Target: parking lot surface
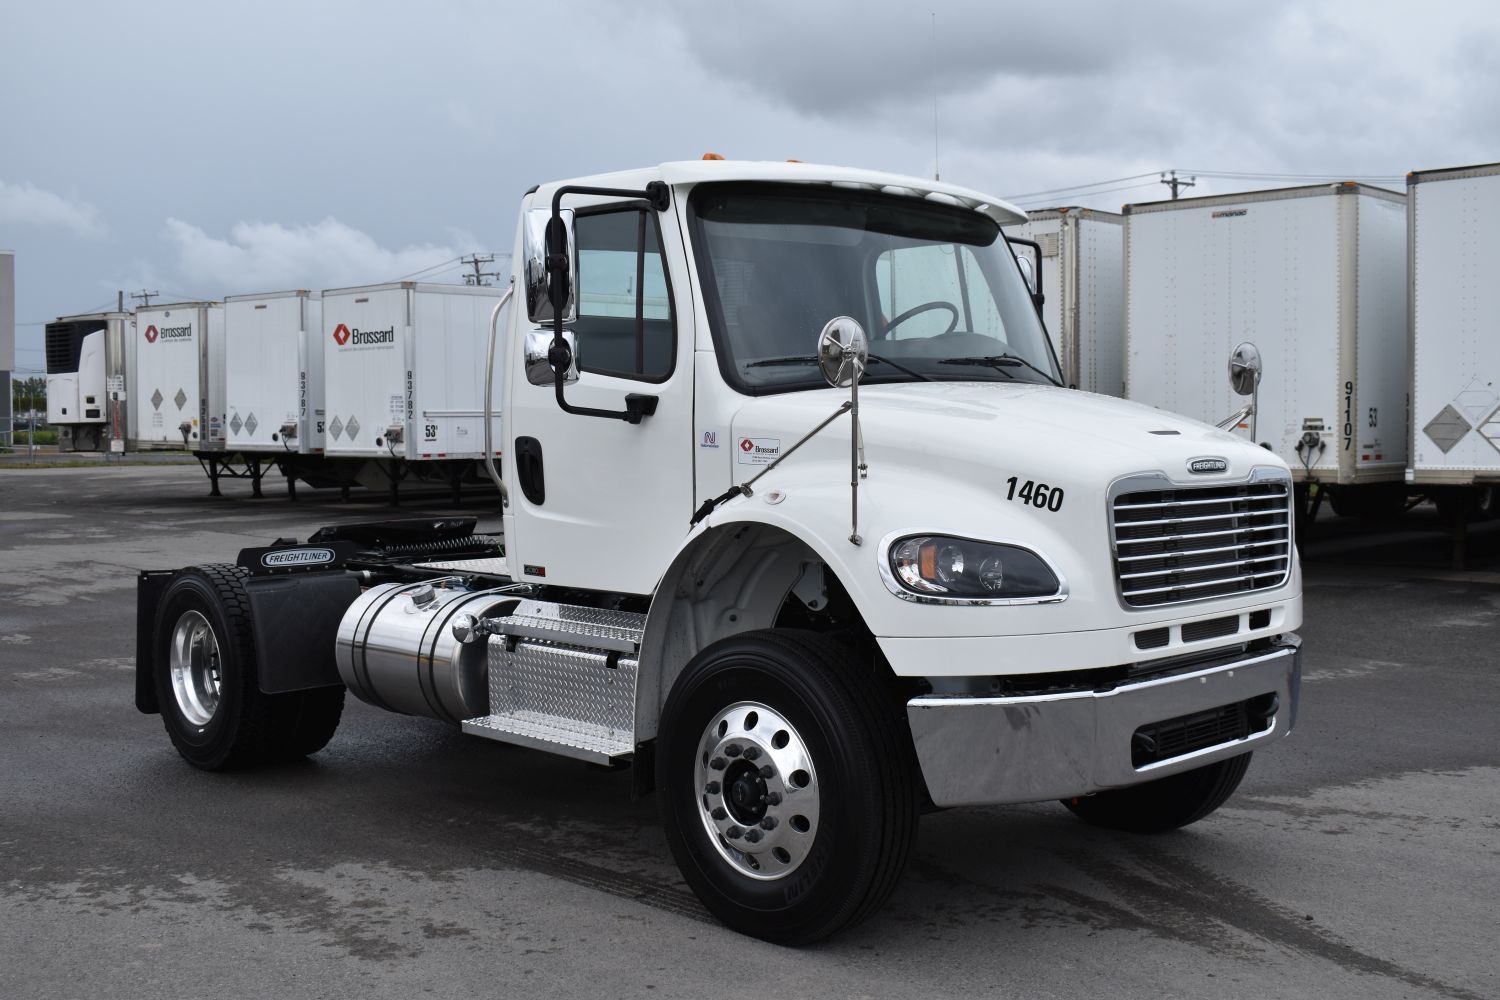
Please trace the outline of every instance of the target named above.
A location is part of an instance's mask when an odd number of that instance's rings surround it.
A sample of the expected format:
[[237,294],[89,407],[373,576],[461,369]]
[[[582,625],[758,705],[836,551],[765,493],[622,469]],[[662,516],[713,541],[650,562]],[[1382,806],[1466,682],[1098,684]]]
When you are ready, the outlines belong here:
[[[133,709],[135,570],[232,560],[238,549],[331,523],[393,516],[377,499],[346,504],[317,494],[252,501],[242,483],[214,501],[196,467],[0,471],[0,998],[564,996],[719,997],[1497,997],[1500,987],[1500,523],[1471,530],[1468,572],[1451,572],[1436,516],[1420,509],[1385,535],[1355,523],[1325,522],[1307,552],[1303,711],[1294,738],[1257,756],[1236,798],[1209,819],[1170,836],[1136,837],[1085,827],[1056,804],[951,811],[924,817],[912,865],[893,899],[869,921],[817,947],[792,951],[738,936],[713,923],[678,877],[650,800],[630,801],[630,776],[466,737],[437,722],[391,715],[350,699],[330,747],[298,766],[225,774],[199,773],[176,756],[158,719]],[[484,527],[499,528],[492,506],[474,503]],[[449,513],[446,498],[405,509]]]

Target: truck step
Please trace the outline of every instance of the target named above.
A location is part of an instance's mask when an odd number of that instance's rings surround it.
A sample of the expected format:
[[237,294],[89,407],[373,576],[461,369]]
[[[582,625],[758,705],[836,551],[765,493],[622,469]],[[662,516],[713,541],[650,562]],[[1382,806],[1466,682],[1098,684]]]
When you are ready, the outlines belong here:
[[463,722],[464,732],[607,765],[629,758],[634,752],[635,699],[639,646],[646,619],[644,615],[528,600],[516,607],[511,615],[489,621],[493,633],[488,637],[488,677],[491,714]]

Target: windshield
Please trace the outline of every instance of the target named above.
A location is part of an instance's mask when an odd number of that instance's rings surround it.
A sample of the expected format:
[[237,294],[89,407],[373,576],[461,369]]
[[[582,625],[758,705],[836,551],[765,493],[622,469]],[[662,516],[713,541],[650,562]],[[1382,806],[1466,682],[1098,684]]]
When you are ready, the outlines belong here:
[[871,358],[865,381],[980,380],[1060,383],[1056,363],[1028,291],[996,221],[974,211],[906,197],[835,188],[766,184],[705,184],[694,189],[691,202],[696,251],[722,371],[742,392],[759,393],[825,386],[814,357],[818,334],[830,318],[853,316],[867,331]]

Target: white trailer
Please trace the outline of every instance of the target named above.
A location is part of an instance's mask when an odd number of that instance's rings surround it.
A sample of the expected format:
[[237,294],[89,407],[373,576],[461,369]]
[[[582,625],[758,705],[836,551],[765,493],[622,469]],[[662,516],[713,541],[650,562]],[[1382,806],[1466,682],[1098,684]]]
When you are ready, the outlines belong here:
[[218,302],[184,302],[143,307],[136,311],[129,341],[127,365],[130,373],[127,388],[137,403],[131,409],[127,447],[131,450],[184,449],[196,452],[223,451],[225,378],[224,357],[224,311]]
[[133,403],[127,380],[131,314],[123,311],[67,315],[45,325],[45,340],[48,424],[58,430],[61,451],[125,451]]
[[[1343,183],[1130,205],[1125,207],[1126,398],[1215,423],[1240,407],[1223,383],[1223,356],[1245,340],[1258,346],[1267,372],[1259,390],[1258,412],[1237,422],[1237,428],[1284,459],[1299,483],[1315,482],[1339,488],[1331,491],[1339,512],[1401,503],[1408,448],[1405,197],[1381,188]],[[1375,491],[1349,492],[1355,484],[1398,484]]]
[[[326,454],[332,458],[396,459],[409,462],[477,459],[482,457],[484,365],[475,361],[484,357],[491,314],[503,291],[497,288],[404,282],[324,291],[322,322],[327,423]],[[496,382],[501,383],[502,365],[497,357]],[[498,416],[494,425],[496,442],[500,441]]]
[[1119,397],[1124,397],[1124,216],[1076,206],[1028,212],[1028,223],[1007,229],[1007,234],[1036,242],[1042,251],[1043,322],[1054,341],[1066,382],[1083,390]]
[[323,453],[325,433],[321,299],[317,292],[300,290],[229,297],[224,300],[227,450],[278,455],[318,455]]
[[1494,275],[1495,261],[1500,258],[1500,163],[1480,166],[1413,172],[1409,177],[1408,229],[1411,264],[1412,435],[1410,481],[1418,487],[1479,486],[1470,499],[1493,510],[1494,490],[1487,485],[1500,482],[1500,290]]

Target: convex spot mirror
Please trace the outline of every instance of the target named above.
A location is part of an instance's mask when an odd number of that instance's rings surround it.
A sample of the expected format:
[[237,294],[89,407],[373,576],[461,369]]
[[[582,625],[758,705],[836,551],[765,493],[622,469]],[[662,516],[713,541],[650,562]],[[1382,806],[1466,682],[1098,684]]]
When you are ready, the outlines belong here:
[[[550,386],[555,385],[555,374],[557,370],[552,363],[550,355],[555,336],[551,330],[533,330],[526,333],[524,359],[526,376],[531,385]],[[563,339],[568,348],[569,365],[564,374],[565,384],[577,382],[579,377],[576,336],[573,331],[564,330]]]
[[848,316],[839,316],[830,320],[820,332],[816,351],[819,367],[826,381],[833,387],[846,387],[863,375],[868,357],[868,343],[866,333],[856,319]]
[[1253,343],[1243,342],[1234,348],[1229,358],[1228,367],[1229,378],[1234,393],[1243,396],[1249,396],[1255,392],[1262,373],[1262,361],[1260,353]]
[[[573,278],[578,272],[577,242],[574,236],[575,210],[562,208],[556,220],[548,208],[534,208],[527,211],[524,230],[523,263],[523,276],[528,316],[531,323],[541,325],[551,324],[560,311],[564,324],[576,321],[576,290]],[[558,263],[566,266],[548,269],[549,254]]]

